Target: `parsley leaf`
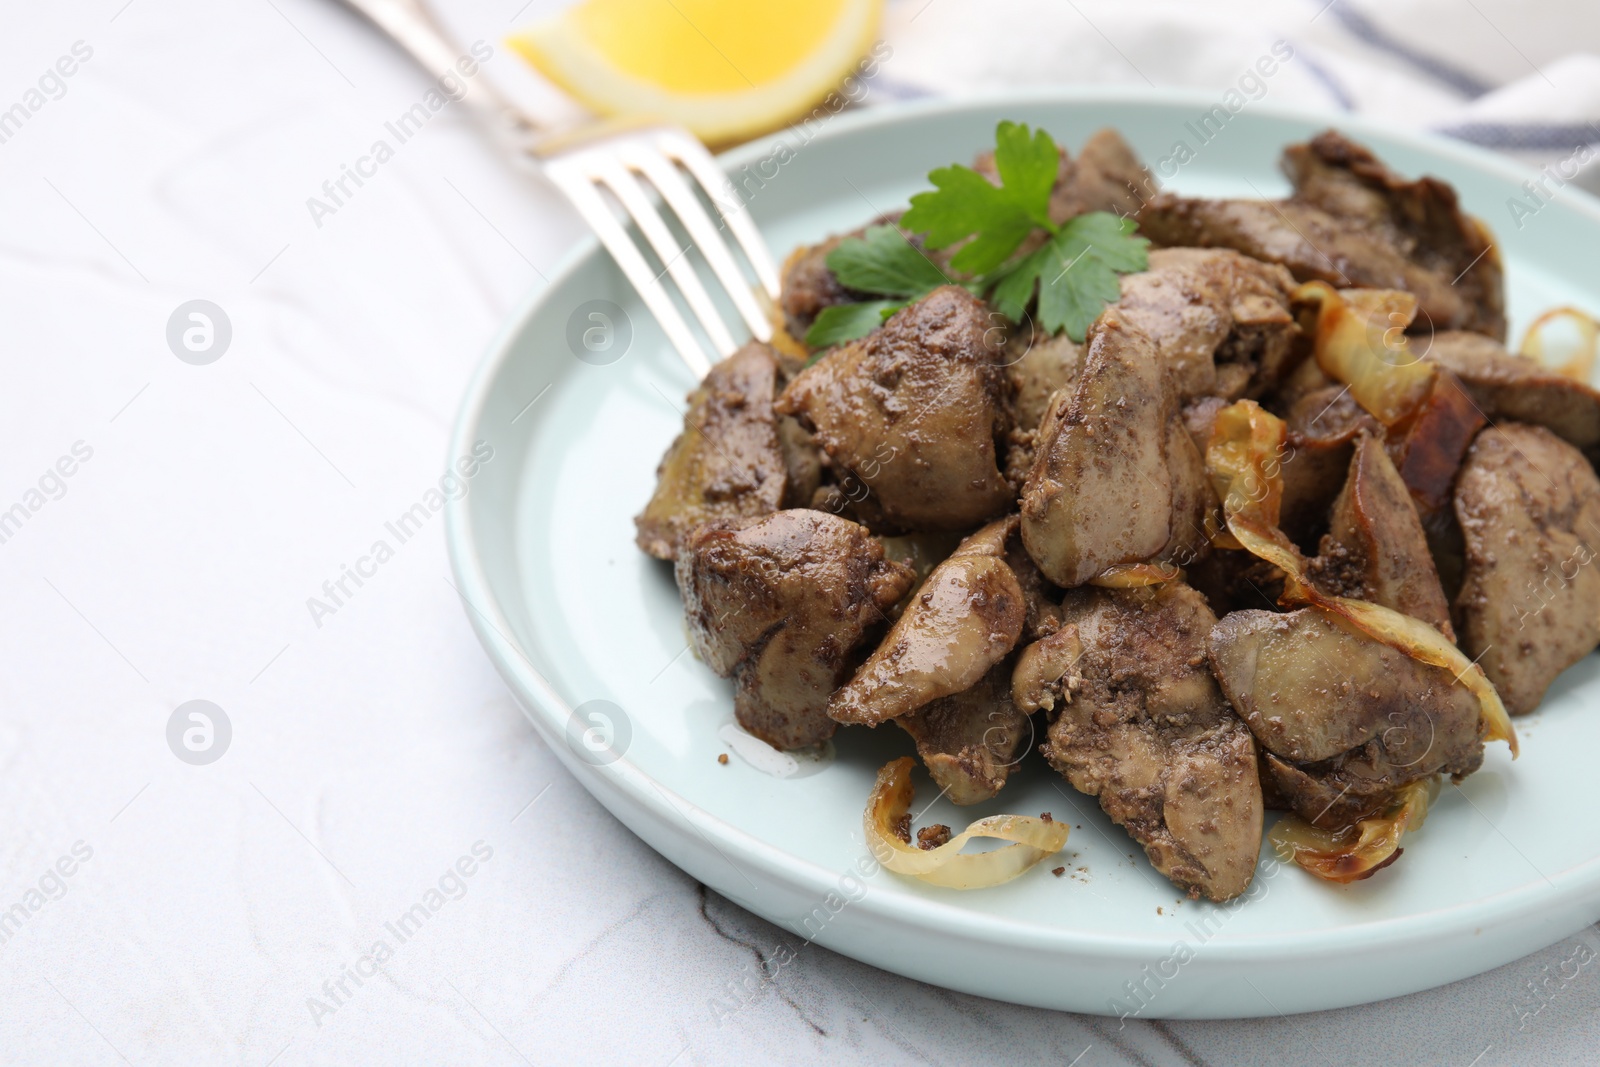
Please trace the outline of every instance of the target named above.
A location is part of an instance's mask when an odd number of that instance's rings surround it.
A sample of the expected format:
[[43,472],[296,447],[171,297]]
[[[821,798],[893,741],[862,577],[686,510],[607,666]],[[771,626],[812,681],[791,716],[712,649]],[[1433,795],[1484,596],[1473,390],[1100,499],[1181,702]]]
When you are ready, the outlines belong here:
[[825,308],[819,313],[805,336],[805,344],[817,350],[807,365],[823,355],[822,349],[864,336],[880,325],[888,316],[907,305],[902,301],[882,300],[877,301],[836,305]]
[[1002,184],[997,186],[973,169],[956,164],[931,171],[929,178],[937,189],[913,196],[900,224],[909,231],[926,233],[929,247],[940,249],[972,237],[951,259],[951,268],[965,273],[985,274],[1000,266],[1035,228],[1057,229],[1049,216],[1050,195],[1061,161],[1054,142],[1044,130],[1032,132],[1027,125],[1003,121],[997,127],[994,163]]
[[846,238],[827,255],[825,263],[843,287],[858,291],[904,298],[919,297],[950,281],[920,248],[916,248],[895,226],[881,225],[868,228],[863,238]]
[[1131,236],[1137,223],[1106,212],[1092,212],[1069,219],[1045,244],[1022,260],[995,283],[991,298],[1000,312],[1013,322],[1021,320],[1037,286],[1039,324],[1048,335],[1064,330],[1072,340],[1081,341],[1105,305],[1120,298],[1118,274],[1147,269],[1148,239]]
[[[883,299],[825,308],[806,333],[805,344],[817,350],[867,335],[894,312],[945,284],[960,284],[976,295],[985,295],[1012,322],[1022,322],[1037,297],[1038,324],[1049,334],[1063,331],[1080,343],[1105,305],[1120,298],[1119,274],[1148,270],[1148,239],[1133,236],[1135,221],[1102,211],[1082,214],[1057,225],[1049,216],[1050,198],[1060,167],[1060,153],[1047,132],[1004,121],[997,127],[994,160],[998,186],[972,168],[952,164],[929,173],[935,190],[914,195],[898,226],[871,226],[862,237],[844,238],[826,257],[827,266],[842,286]],[[901,231],[924,233],[928,248],[940,249],[966,241],[949,262],[961,279],[953,280]],[[1037,230],[1044,230],[1045,243],[1020,259],[1008,262],[1021,244]]]

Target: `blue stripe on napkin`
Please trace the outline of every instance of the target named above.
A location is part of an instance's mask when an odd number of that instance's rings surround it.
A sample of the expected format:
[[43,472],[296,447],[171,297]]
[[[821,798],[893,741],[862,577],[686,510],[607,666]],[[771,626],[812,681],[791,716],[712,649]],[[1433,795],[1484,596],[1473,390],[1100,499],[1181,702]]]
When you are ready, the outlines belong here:
[[1331,10],[1348,32],[1371,47],[1403,60],[1413,67],[1469,97],[1480,97],[1496,87],[1466,71],[1414,48],[1404,41],[1390,35],[1365,16],[1351,7],[1347,0],[1334,0],[1327,10]]
[[1436,132],[1485,147],[1506,151],[1534,151],[1571,150],[1583,145],[1600,143],[1600,123],[1592,122],[1558,123],[1519,123],[1467,122],[1435,128]]

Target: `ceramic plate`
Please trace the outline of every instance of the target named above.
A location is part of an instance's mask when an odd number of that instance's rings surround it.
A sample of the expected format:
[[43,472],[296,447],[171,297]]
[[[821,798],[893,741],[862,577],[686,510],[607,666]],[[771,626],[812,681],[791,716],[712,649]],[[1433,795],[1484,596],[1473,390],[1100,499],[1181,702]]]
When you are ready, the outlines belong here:
[[[634,547],[632,518],[651,494],[658,458],[677,432],[691,377],[610,260],[590,240],[515,317],[494,344],[465,399],[450,458],[493,452],[449,513],[449,549],[468,615],[490,656],[538,729],[582,784],[639,837],[699,881],[795,935],[893,972],[974,994],[1057,1009],[1150,1017],[1238,1017],[1335,1008],[1437,986],[1517,959],[1600,919],[1600,820],[1583,817],[1600,733],[1600,659],[1590,657],[1558,679],[1540,712],[1519,721],[1523,755],[1514,765],[1502,744],[1491,745],[1481,772],[1445,792],[1398,864],[1361,884],[1330,886],[1264,856],[1250,899],[1228,907],[1188,901],[1153,869],[1129,838],[1034,756],[992,803],[962,810],[939,801],[922,818],[960,826],[980,814],[1051,812],[1075,827],[1063,856],[1004,886],[969,893],[937,889],[874,868],[861,836],[862,810],[877,767],[912,747],[897,729],[840,731],[831,761],[761,766],[730,747],[731,687],[689,653],[672,572]],[[1502,239],[1514,338],[1541,308],[1564,303],[1599,310],[1600,203],[1569,191],[1530,215],[1523,174],[1506,162],[1460,144],[1366,124],[1251,104],[1204,144],[1192,129],[1216,101],[1196,95],[1116,90],[1059,91],[879,109],[834,118],[807,144],[792,131],[724,155],[775,254],[863,224],[925,186],[930,167],[972,159],[1004,118],[1040,125],[1074,152],[1094,129],[1116,126],[1154,168],[1186,141],[1192,158],[1162,168],[1167,186],[1189,195],[1272,196],[1288,191],[1276,165],[1281,148],[1335,122],[1402,173],[1443,176]]]

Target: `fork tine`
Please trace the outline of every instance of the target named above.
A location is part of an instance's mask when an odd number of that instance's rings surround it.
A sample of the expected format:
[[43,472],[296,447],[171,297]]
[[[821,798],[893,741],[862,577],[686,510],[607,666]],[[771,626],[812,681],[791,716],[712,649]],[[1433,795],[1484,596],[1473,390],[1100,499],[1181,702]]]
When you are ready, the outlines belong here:
[[656,274],[652,272],[639,250],[596,189],[587,173],[571,159],[556,159],[546,163],[545,173],[569,199],[582,217],[591,226],[643,300],[698,381],[710,370],[710,362]]
[[675,212],[696,245],[704,255],[756,339],[765,342],[772,338],[771,323],[755,299],[748,281],[698,199],[670,160],[641,143],[618,145],[623,164],[642,173],[649,184],[653,184]]
[[667,157],[681,163],[695,178],[704,189],[730,227],[770,298],[776,301],[780,294],[780,281],[771,253],[750,217],[746,206],[728,178],[717,166],[707,149],[698,141],[681,132],[661,129],[655,136],[654,143]]
[[617,196],[625,210],[647,239],[679,287],[719,357],[725,357],[733,352],[736,346],[720,315],[701,282],[693,264],[686,255],[690,247],[679,248],[658,212],[632,174],[619,161],[613,152],[594,152],[588,162],[592,174]]

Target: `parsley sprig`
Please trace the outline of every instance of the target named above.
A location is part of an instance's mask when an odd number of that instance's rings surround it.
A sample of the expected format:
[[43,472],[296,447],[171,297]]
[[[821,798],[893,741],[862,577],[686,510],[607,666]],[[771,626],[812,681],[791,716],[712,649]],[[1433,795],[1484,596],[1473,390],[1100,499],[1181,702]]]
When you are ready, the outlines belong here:
[[[995,167],[1000,184],[961,164],[934,169],[928,176],[935,189],[914,195],[898,226],[871,226],[862,237],[843,240],[827,257],[827,265],[843,286],[881,299],[829,307],[820,313],[805,337],[808,345],[818,349],[866,335],[896,311],[944,284],[961,284],[978,296],[987,296],[1005,317],[1020,324],[1037,295],[1037,324],[1048,334],[1064,331],[1079,342],[1104,306],[1120,297],[1118,274],[1146,270],[1148,240],[1133,236],[1135,221],[1106,212],[1089,212],[1056,224],[1048,212],[1060,157],[1053,139],[1043,130],[1003,120],[996,129]],[[923,233],[925,246],[936,251],[965,241],[948,262],[963,280],[951,278],[901,232]],[[1046,233],[1043,243],[1028,254],[1012,259],[1020,245],[1039,229]]]

